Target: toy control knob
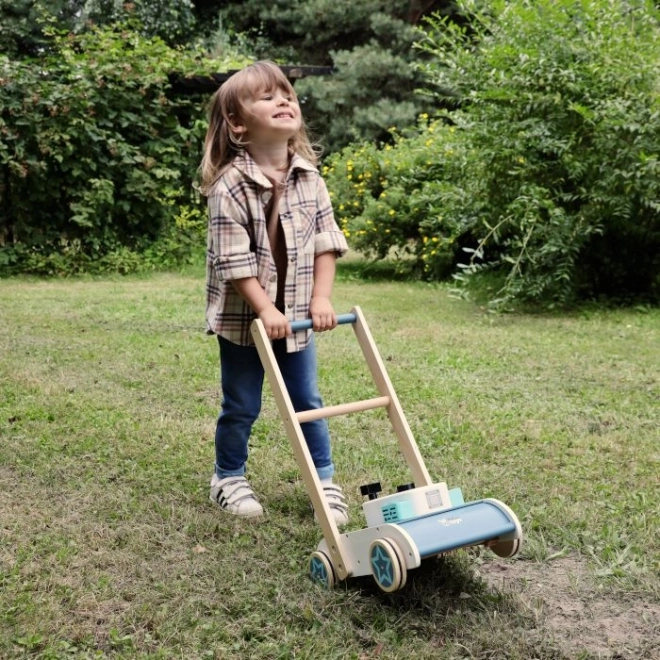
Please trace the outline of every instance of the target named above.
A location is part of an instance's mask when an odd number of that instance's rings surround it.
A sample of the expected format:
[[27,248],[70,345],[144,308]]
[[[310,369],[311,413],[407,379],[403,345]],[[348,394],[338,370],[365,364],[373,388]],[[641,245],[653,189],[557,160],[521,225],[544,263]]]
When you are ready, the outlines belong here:
[[397,492],[402,492],[416,488],[414,483],[407,483],[409,484],[405,484],[397,486]]
[[360,491],[363,496],[368,496],[369,500],[373,500],[377,498],[382,489],[380,482],[376,482],[370,484],[364,485],[360,487]]

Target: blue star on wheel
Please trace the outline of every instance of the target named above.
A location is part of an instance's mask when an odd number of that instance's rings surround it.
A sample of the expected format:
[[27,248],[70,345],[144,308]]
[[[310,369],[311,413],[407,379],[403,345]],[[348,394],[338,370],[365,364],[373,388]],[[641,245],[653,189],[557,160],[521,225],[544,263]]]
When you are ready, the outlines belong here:
[[394,580],[394,574],[392,561],[390,557],[380,545],[378,545],[371,551],[371,562],[373,569],[374,576],[379,584],[388,587],[392,585]]
[[327,573],[326,568],[321,560],[317,558],[312,558],[310,566],[310,573],[312,580],[325,584],[327,583]]

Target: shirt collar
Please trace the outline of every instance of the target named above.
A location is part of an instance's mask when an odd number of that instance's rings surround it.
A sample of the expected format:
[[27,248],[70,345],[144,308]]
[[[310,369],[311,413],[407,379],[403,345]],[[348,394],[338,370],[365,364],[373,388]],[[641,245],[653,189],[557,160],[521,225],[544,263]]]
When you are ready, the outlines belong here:
[[[271,188],[272,184],[246,150],[242,150],[236,156],[233,161],[232,165],[248,178],[264,188]],[[287,179],[295,169],[316,172],[317,168],[315,167],[300,155],[294,153],[292,157],[290,166],[287,175]]]

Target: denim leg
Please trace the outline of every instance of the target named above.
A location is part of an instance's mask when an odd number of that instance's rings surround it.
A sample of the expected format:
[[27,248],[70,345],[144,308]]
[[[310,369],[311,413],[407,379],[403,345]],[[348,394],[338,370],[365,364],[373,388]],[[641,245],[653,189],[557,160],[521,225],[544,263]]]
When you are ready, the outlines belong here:
[[248,455],[248,442],[252,427],[260,412],[261,406],[264,371],[255,346],[240,346],[218,336],[220,348],[220,363],[222,394],[222,407],[217,423],[215,437],[215,451],[216,455],[215,472],[219,478],[231,476],[242,476],[245,472],[245,465]]
[[[295,411],[301,411],[320,408],[324,405],[318,388],[316,350],[313,338],[306,350],[293,353],[286,353],[286,340],[278,340],[273,343],[273,349]],[[334,466],[332,462],[331,449],[327,420],[323,419],[300,424],[314,464],[320,479],[331,478],[334,473]]]

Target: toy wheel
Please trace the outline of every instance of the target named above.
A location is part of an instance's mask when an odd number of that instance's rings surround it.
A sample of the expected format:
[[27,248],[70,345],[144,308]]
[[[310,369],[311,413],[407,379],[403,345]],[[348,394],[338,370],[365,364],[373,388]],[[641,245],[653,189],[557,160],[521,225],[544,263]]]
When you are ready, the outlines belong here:
[[332,589],[336,582],[335,574],[331,563],[327,555],[323,552],[319,551],[314,551],[311,556],[309,563],[309,572],[311,579],[328,589]]
[[369,556],[373,576],[380,589],[388,593],[396,591],[405,585],[407,576],[407,569],[401,552],[397,545],[393,541],[388,538],[374,540],[370,545]]
[[492,552],[501,558],[509,558],[515,556],[519,551],[522,544],[522,540],[517,538],[497,543],[491,547]]

